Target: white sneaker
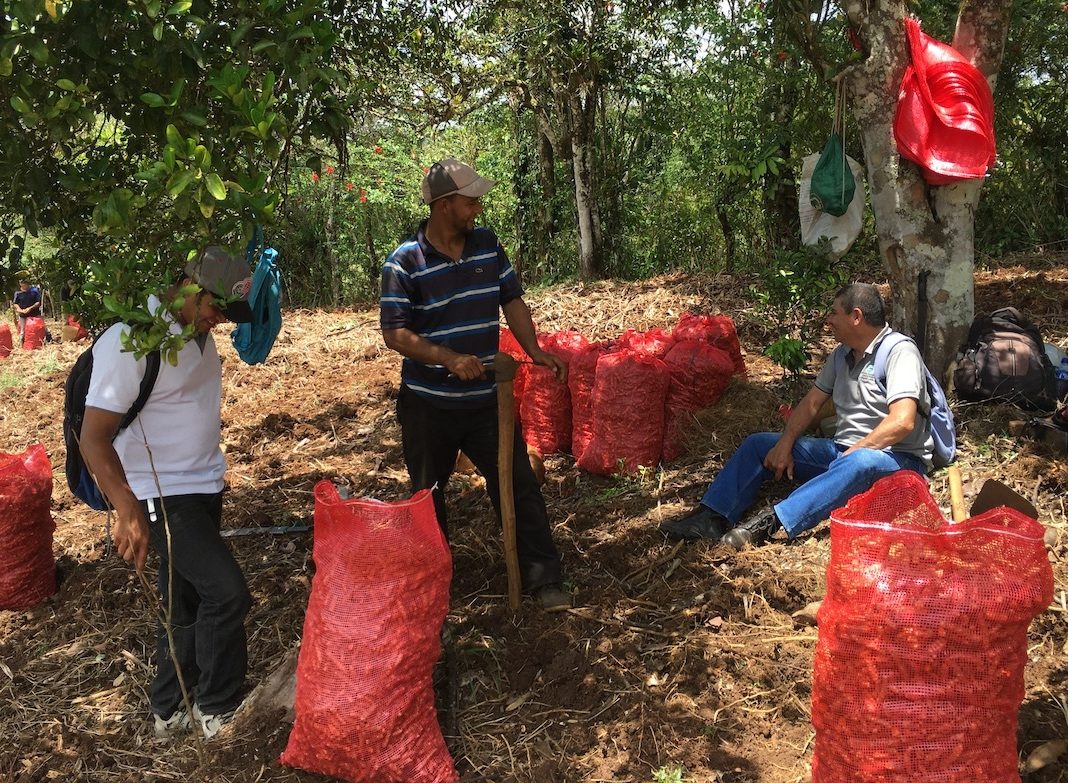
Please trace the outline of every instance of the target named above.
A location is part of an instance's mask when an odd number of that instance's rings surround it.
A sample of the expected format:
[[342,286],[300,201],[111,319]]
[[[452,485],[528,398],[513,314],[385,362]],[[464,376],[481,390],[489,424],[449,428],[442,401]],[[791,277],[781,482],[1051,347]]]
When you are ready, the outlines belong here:
[[165,720],[158,715],[154,715],[154,732],[156,737],[161,738],[168,738],[178,733],[190,730],[192,725],[189,719],[188,715],[184,709],[177,709],[169,718]]
[[197,721],[202,729],[204,738],[209,740],[216,736],[223,727],[230,722],[237,709],[215,714],[205,714],[201,712],[198,705],[193,704],[193,720]]

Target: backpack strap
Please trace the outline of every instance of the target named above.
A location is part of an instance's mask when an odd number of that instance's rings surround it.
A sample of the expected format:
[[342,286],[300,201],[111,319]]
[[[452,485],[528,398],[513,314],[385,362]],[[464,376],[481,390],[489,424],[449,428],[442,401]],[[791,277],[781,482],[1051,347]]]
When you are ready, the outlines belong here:
[[153,390],[160,370],[161,362],[161,351],[157,350],[146,354],[146,367],[145,374],[142,378],[137,397],[120,423],[119,430],[129,427],[142,410]]
[[[887,364],[891,353],[897,346],[905,342],[909,342],[915,344],[913,339],[907,335],[896,331],[892,331],[882,339],[876,348],[874,362],[874,371],[875,379],[881,391],[885,394],[886,390]],[[926,418],[930,418],[930,408],[924,409],[920,406],[919,413]],[[924,384],[927,385],[927,372],[924,366]],[[932,396],[928,387],[928,398]]]

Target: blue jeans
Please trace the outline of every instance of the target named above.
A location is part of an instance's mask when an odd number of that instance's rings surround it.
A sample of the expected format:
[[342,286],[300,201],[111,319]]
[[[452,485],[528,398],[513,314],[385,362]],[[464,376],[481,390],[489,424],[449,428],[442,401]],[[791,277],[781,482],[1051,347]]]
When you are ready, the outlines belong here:
[[[170,527],[173,562],[172,629],[178,661],[191,697],[205,714],[218,714],[238,707],[243,690],[247,665],[247,651],[244,621],[252,602],[242,571],[220,534],[223,501],[222,493],[167,496],[162,501]],[[165,630],[161,624],[157,630],[156,675],[149,690],[152,712],[166,719],[181,705],[181,693]],[[148,518],[150,542],[160,556],[158,583],[165,611],[168,599],[169,574],[167,538],[160,498],[141,502]]]
[[[848,455],[842,455],[846,448],[829,439],[802,437],[794,445],[792,452],[794,463],[794,478],[804,483],[774,507],[776,515],[791,538],[817,525],[852,497],[868,489],[878,479],[902,469],[913,470],[925,476],[926,468],[921,459],[910,454],[861,448]],[[748,436],[709,487],[700,503],[723,516],[736,525],[754,501],[760,486],[775,475],[763,466],[764,459],[781,437],[781,433],[758,433]]]

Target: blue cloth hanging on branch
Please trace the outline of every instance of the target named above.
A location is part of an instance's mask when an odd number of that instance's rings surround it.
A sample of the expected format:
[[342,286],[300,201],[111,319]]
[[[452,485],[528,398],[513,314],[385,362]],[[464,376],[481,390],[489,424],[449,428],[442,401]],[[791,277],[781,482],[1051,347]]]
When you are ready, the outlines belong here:
[[264,246],[262,228],[257,226],[246,250],[246,258],[251,266],[259,248],[263,247],[254,271],[248,301],[253,314],[253,322],[239,324],[231,334],[233,344],[242,360],[249,364],[263,363],[268,356],[282,325],[280,298],[282,285],[280,272],[277,265],[279,254],[274,248]]

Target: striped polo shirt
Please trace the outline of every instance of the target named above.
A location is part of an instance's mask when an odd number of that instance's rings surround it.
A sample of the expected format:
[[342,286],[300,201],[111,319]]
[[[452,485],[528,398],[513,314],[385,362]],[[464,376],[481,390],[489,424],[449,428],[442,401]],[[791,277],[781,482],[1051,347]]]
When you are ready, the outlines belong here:
[[[380,304],[380,323],[383,330],[406,328],[427,339],[462,354],[471,354],[484,361],[491,361],[498,350],[500,307],[523,295],[521,284],[495,234],[487,228],[476,228],[467,238],[460,260],[455,261],[434,248],[426,239],[424,220],[414,237],[397,248],[387,259],[383,268]],[[465,382],[450,377],[447,369],[440,365],[428,365],[404,358],[402,366],[402,384],[439,407],[456,409],[484,407],[495,402],[495,385],[490,381]]]

